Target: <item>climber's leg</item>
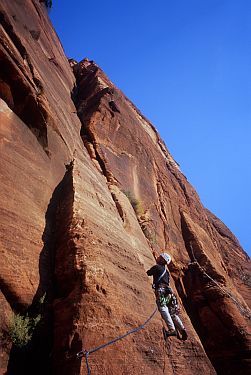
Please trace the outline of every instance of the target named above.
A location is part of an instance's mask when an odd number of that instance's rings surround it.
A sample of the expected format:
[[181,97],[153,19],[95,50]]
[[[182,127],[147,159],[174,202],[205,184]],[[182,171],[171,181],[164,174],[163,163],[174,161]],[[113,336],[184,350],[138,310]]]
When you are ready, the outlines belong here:
[[175,326],[170,314],[167,306],[162,306],[159,304],[158,303],[158,308],[162,317],[164,320],[168,328],[168,331],[171,333],[176,333]]
[[181,331],[185,328],[179,316],[175,314],[171,316],[172,319],[177,330]]
[[177,314],[173,314],[171,317],[177,330],[181,335],[181,339],[185,341],[186,340],[188,336],[187,337],[187,333],[183,324],[180,318]]

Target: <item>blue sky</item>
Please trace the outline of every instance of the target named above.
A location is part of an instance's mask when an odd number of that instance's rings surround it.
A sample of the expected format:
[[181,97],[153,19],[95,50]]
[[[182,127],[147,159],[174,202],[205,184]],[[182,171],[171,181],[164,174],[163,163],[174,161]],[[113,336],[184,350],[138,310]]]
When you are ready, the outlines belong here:
[[85,57],[95,60],[110,78],[135,104],[155,126],[175,159],[180,165],[183,172],[197,191],[204,205],[220,218],[234,233],[246,251],[251,254],[250,222],[251,210],[251,171],[251,72],[251,0],[158,0],[154,1],[144,0],[109,1],[53,0],[53,7],[49,14],[64,47],[66,55],[79,61]]

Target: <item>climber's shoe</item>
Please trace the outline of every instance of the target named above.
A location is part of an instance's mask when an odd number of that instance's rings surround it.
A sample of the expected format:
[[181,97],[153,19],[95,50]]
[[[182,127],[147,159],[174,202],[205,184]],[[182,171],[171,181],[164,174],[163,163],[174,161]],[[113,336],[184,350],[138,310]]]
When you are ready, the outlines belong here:
[[177,334],[176,330],[168,330],[168,331],[163,328],[163,333],[165,341],[168,337],[173,336],[177,336]]
[[188,337],[187,333],[185,329],[182,329],[181,332],[181,340],[186,341]]

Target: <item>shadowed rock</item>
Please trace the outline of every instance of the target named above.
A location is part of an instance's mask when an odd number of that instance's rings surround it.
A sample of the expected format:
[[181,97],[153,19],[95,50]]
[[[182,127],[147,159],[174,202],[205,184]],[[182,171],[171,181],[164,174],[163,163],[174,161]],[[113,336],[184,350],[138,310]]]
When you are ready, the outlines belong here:
[[[154,296],[146,272],[154,262],[152,252],[165,249],[172,255],[171,284],[178,294],[183,318],[190,338],[184,343],[172,337],[164,347],[161,321],[158,315],[142,330],[108,347],[91,354],[88,360],[92,373],[164,374],[249,374],[250,326],[250,307],[249,259],[234,236],[219,219],[203,207],[198,196],[183,174],[154,127],[109,79],[95,63],[86,59],[78,63],[72,59],[68,62],[42,3],[36,0],[23,2],[2,0],[0,7],[0,149],[1,153],[0,176],[0,232],[1,254],[0,270],[1,362],[0,374],[51,374],[69,375],[86,373],[85,361],[76,360],[76,353],[82,349],[92,349],[142,324],[155,308]],[[38,300],[46,292],[42,322],[28,347],[18,352],[11,344],[8,334],[8,318],[12,310],[33,315]]]

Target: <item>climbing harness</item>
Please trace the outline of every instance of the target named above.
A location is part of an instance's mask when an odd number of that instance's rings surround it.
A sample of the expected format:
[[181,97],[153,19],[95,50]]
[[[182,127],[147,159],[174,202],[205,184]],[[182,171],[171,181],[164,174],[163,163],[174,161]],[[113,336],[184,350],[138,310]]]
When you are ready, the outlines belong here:
[[242,314],[244,316],[248,319],[251,320],[251,316],[248,310],[243,306],[233,297],[231,293],[224,288],[215,280],[209,275],[199,263],[196,258],[194,254],[193,248],[191,244],[190,243],[191,252],[192,250],[193,262],[189,264],[193,265],[191,264],[197,264],[202,273],[214,283],[222,292],[230,298],[231,298]]
[[92,374],[91,373],[89,364],[88,359],[89,355],[118,341],[133,333],[134,333],[144,328],[147,323],[151,320],[157,311],[158,310],[157,307],[144,323],[140,326],[116,338],[106,343],[88,351],[86,350],[82,350],[76,354],[77,359],[80,359],[85,356],[85,358],[87,370],[88,375]]
[[166,268],[165,269],[161,275],[159,277],[156,282],[157,283],[153,283],[152,286],[152,287],[154,290],[157,284],[158,286],[158,284],[163,277],[167,271]]
[[165,306],[166,304],[166,306],[170,303],[172,295],[171,297],[171,294],[168,294],[166,297],[164,294],[160,294],[159,296],[159,300],[160,306]]
[[160,304],[160,306],[168,305],[170,302],[172,298],[173,293],[171,288],[168,286],[164,284],[160,284],[155,290],[156,301]]

